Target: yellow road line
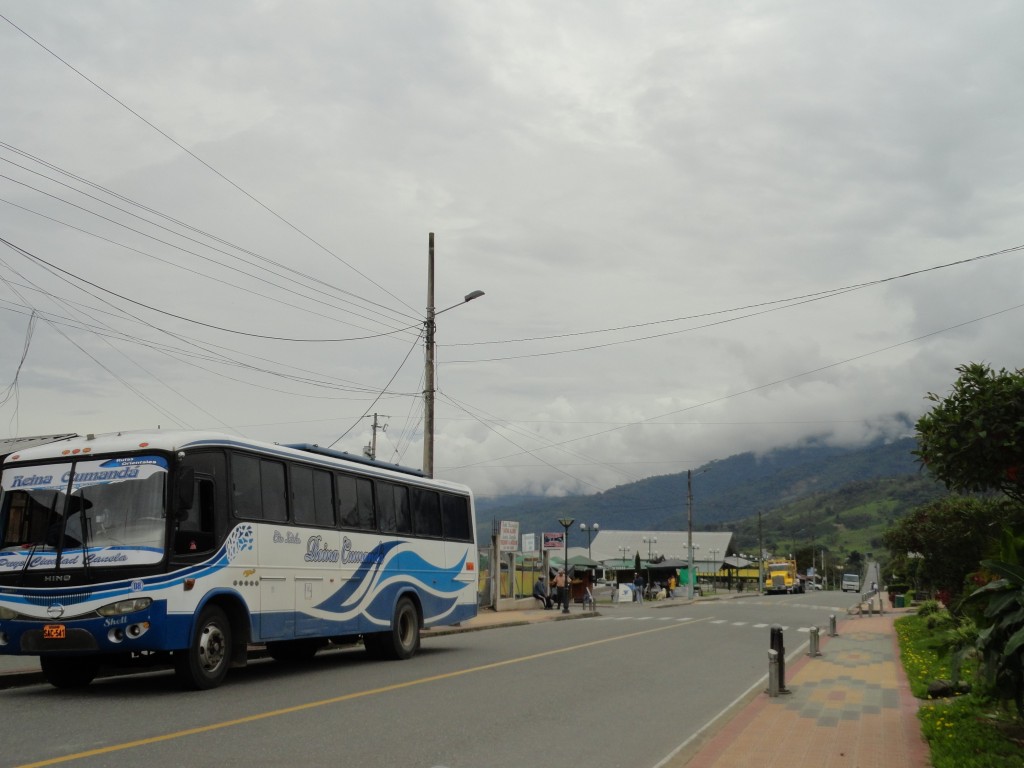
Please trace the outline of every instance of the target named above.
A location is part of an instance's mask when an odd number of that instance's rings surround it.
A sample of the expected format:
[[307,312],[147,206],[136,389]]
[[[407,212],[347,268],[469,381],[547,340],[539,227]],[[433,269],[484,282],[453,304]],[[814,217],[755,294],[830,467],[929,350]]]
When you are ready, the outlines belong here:
[[431,676],[274,710],[248,716],[94,749],[21,765],[16,768],[39,768],[159,743],[246,724],[262,720],[403,689],[534,660],[542,658],[682,627],[693,626],[708,619],[698,619],[694,621],[675,623],[656,628],[588,642],[566,648],[561,648],[456,671]]

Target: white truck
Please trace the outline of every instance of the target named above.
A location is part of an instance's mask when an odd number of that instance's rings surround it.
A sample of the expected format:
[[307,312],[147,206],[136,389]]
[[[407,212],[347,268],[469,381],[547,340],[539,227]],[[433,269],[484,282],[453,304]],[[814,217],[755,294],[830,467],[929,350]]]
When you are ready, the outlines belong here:
[[842,579],[841,586],[843,593],[848,591],[856,593],[860,591],[860,578],[859,574],[853,573],[844,573]]

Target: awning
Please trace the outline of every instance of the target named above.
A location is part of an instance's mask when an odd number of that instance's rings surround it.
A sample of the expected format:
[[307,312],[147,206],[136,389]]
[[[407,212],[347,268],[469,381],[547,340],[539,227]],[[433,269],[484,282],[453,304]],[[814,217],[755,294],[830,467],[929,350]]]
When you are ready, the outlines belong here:
[[688,561],[677,559],[666,559],[660,562],[650,563],[648,567],[652,569],[674,569],[676,570],[688,567]]
[[602,567],[601,563],[585,556],[579,555],[569,558],[568,564],[572,568],[597,568]]

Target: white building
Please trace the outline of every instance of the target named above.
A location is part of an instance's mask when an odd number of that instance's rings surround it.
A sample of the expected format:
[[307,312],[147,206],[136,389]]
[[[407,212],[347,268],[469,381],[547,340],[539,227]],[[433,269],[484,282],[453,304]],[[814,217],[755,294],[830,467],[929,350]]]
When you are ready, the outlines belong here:
[[[634,561],[638,552],[642,562],[646,563],[652,559],[664,559],[688,561],[688,533],[684,531],[630,531],[601,529],[590,537],[589,557],[611,567],[615,564],[624,565],[624,561]],[[694,568],[697,573],[718,571],[726,556],[733,534],[729,532],[712,532],[694,531],[692,535]],[[585,543],[586,534],[577,530],[570,531],[570,557],[581,555],[588,556],[588,548]],[[580,546],[581,536],[584,542]]]

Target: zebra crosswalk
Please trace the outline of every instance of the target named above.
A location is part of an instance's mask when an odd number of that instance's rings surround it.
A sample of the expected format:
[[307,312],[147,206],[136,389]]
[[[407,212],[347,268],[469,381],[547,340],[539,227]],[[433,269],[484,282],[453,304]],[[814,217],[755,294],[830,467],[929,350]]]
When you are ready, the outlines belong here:
[[[666,623],[684,623],[694,621],[694,617],[636,615],[610,616],[603,615],[594,617],[590,620],[597,621],[620,622],[630,622],[641,623],[645,622]],[[705,622],[714,625],[726,625],[737,628],[764,629],[774,626],[773,624],[761,622],[733,621],[723,618],[713,618]],[[791,630],[802,633],[810,633],[812,626],[800,626],[792,627],[788,625],[780,625],[783,631]]]

